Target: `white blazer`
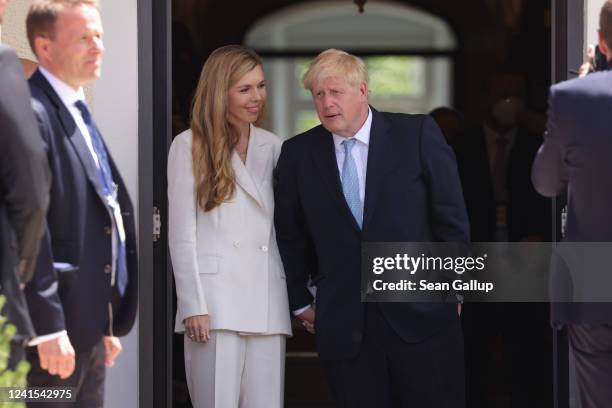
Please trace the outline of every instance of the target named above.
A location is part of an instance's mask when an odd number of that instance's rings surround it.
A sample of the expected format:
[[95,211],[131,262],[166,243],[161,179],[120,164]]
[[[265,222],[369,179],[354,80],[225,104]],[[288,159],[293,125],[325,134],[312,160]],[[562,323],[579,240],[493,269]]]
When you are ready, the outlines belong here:
[[289,308],[285,275],[276,241],[274,225],[273,170],[280,153],[281,141],[276,135],[251,125],[245,165],[236,152],[232,153],[232,165],[236,180],[235,197],[206,213],[197,204],[192,166],[192,132],[188,130],[178,135],[171,145],[168,162],[169,228],[169,244],[177,292],[177,311],[175,332],[184,332],[183,320],[190,316],[208,314],[211,330],[230,330],[243,333],[291,335]]

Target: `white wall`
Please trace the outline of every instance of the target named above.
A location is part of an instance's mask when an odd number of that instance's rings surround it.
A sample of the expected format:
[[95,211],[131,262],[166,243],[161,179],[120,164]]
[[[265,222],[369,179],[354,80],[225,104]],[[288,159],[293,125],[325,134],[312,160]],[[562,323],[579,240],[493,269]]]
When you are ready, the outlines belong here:
[[[94,84],[92,92],[92,103],[96,121],[102,132],[113,157],[119,168],[133,201],[135,212],[138,208],[138,59],[137,36],[137,0],[101,0],[101,12],[104,29],[105,54],[101,78]],[[113,368],[108,370],[105,394],[105,407],[133,408],[138,406],[138,321],[128,336],[121,339],[124,350]],[[136,212],[135,219],[139,220]],[[140,277],[144,278],[141,270]]]
[[599,27],[599,13],[602,6],[605,0],[585,0],[585,15],[586,19],[585,24],[585,51],[586,49],[586,45],[591,44],[596,45],[598,41],[597,31]]
[[[105,31],[104,40],[106,51],[101,79],[85,91],[97,122],[126,183],[136,211],[138,207],[138,60],[137,37],[137,0],[101,0],[101,13]],[[115,367],[107,370],[105,407],[130,408],[138,407],[138,332],[136,323],[135,327],[127,337],[121,338],[124,350],[117,360]],[[20,57],[35,60],[29,48],[25,31],[25,19],[31,0],[9,0],[0,39],[4,43],[16,49]]]
[[29,47],[25,30],[25,20],[28,8],[31,2],[30,0],[9,0],[5,14],[1,37],[2,43],[6,44],[15,49],[20,57],[29,59],[34,61],[36,60]]

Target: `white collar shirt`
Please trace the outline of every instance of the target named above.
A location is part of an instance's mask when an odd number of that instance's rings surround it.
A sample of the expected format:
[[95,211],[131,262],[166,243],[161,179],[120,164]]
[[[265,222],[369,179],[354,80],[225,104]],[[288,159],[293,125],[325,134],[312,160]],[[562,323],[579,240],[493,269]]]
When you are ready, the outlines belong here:
[[348,139],[356,139],[357,141],[351,150],[351,154],[355,162],[359,181],[359,187],[361,207],[363,214],[365,194],[366,184],[367,165],[372,118],[372,112],[368,106],[368,115],[366,120],[362,126],[353,137],[349,138],[343,137],[332,133],[335,148],[335,152],[340,178],[342,180],[342,173],[345,157],[345,149],[342,142]]
[[71,115],[83,137],[95,163],[98,168],[99,164],[98,158],[93,147],[91,136],[84,121],[80,110],[76,107],[75,103],[79,101],[85,102],[84,90],[81,87],[77,92],[71,87],[51,73],[41,66],[38,68],[42,74],[47,80],[55,91]]
[[483,128],[485,136],[487,149],[487,155],[489,164],[489,168],[492,175],[495,164],[497,149],[497,138],[503,137],[506,139],[507,143],[505,151],[504,163],[506,163],[512,148],[513,148],[517,135],[518,129],[515,127],[504,133],[499,133],[495,131],[484,124]]

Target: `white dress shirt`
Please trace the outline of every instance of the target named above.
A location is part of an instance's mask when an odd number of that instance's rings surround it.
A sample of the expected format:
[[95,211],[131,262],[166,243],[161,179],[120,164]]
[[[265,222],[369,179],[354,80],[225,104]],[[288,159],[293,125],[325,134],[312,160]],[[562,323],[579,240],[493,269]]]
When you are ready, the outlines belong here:
[[[367,167],[367,163],[369,148],[369,144],[372,121],[372,112],[368,106],[368,115],[366,120],[357,133],[350,138],[343,137],[332,133],[335,149],[335,153],[341,181],[342,173],[345,157],[345,149],[342,141],[355,138],[357,141],[351,150],[351,154],[354,160],[357,169],[359,185],[361,209],[363,214],[364,207]],[[310,304],[299,309],[293,311],[294,315],[299,315],[310,308]]]
[[358,176],[361,207],[363,213],[364,208],[365,188],[368,156],[370,135],[372,120],[372,113],[368,107],[368,115],[366,120],[362,126],[352,138],[346,138],[332,133],[334,142],[336,158],[339,170],[340,178],[342,180],[342,174],[345,157],[345,149],[342,142],[348,139],[356,139],[356,142],[351,150],[351,154],[356,165]]
[[83,136],[97,167],[99,168],[98,158],[93,147],[91,136],[84,121],[80,111],[76,106],[76,102],[81,101],[86,104],[84,92],[82,88],[77,91],[52,74],[41,66],[39,69],[42,74],[51,85],[63,103],[70,113],[80,131]]
[[493,174],[495,164],[497,149],[497,140],[499,137],[503,137],[507,140],[507,144],[505,153],[504,162],[507,163],[508,158],[512,148],[514,145],[518,131],[516,127],[511,129],[505,133],[499,133],[484,124],[483,129],[485,136],[487,149],[487,153],[490,173]]

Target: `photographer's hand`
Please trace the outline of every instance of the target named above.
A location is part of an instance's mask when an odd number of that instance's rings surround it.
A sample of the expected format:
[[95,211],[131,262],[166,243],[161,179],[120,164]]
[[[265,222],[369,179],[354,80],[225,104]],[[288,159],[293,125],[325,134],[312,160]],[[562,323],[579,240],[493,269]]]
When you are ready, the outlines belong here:
[[585,76],[594,70],[594,65],[593,63],[595,55],[595,48],[591,43],[587,48],[586,53],[587,59],[580,67],[578,71],[578,73],[579,77],[583,77]]

